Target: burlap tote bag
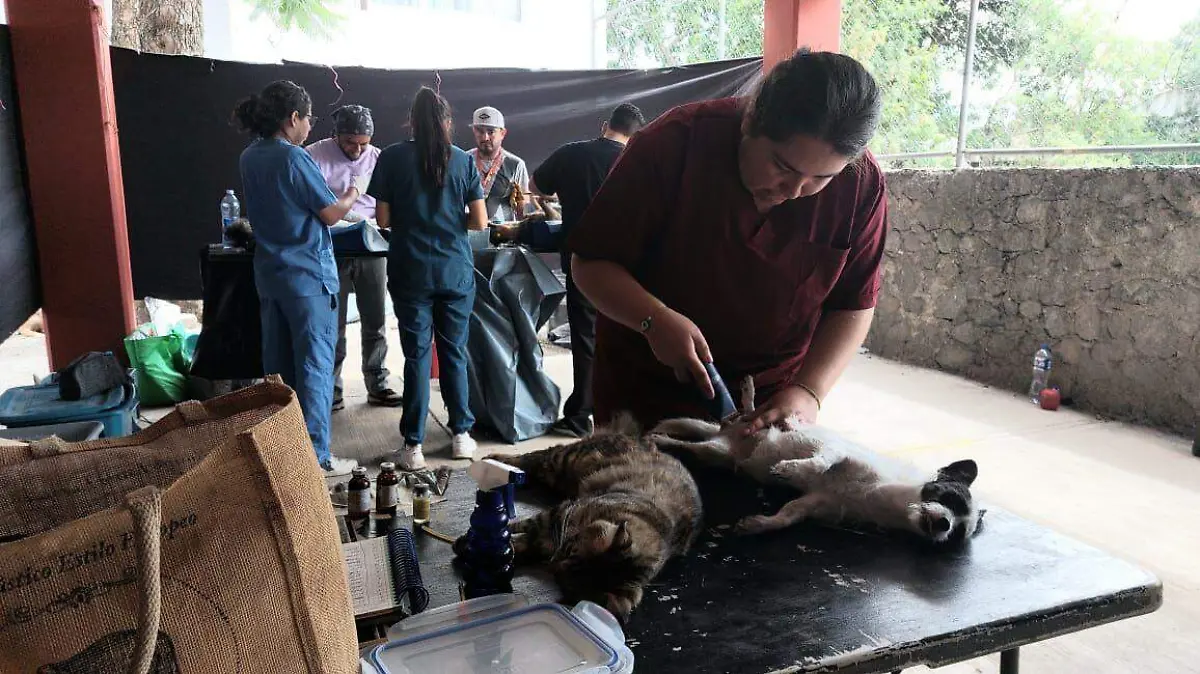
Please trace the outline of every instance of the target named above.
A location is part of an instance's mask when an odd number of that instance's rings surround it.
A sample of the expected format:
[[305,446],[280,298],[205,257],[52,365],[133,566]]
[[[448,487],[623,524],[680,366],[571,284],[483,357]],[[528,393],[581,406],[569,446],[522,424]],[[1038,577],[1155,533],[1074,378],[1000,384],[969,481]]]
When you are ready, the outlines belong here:
[[0,545],[0,672],[51,674],[113,673],[196,674],[333,674],[358,672],[356,633],[332,507],[293,392],[273,377],[266,383],[203,403],[186,402],[158,423],[131,437],[71,444],[49,441],[22,448],[0,447],[0,537],[22,537]]

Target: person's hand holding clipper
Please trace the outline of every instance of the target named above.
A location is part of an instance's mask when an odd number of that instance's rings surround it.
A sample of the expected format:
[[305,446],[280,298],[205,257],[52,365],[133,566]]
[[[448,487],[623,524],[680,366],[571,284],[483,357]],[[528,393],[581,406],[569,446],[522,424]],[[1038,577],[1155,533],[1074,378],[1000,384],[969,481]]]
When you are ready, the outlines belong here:
[[698,327],[688,318],[662,304],[654,314],[643,322],[641,331],[646,338],[656,358],[662,363],[672,369],[680,382],[694,381],[707,399],[712,400],[715,395],[714,386],[704,365],[713,361],[708,344]]

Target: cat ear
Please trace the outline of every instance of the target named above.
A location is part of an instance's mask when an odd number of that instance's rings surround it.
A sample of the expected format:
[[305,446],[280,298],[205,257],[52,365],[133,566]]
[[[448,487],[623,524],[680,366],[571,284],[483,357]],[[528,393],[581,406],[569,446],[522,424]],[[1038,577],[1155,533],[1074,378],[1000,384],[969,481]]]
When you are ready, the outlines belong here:
[[611,549],[616,550],[627,550],[631,548],[633,543],[632,536],[628,529],[626,521],[621,521],[618,526],[613,538]]
[[618,525],[606,520],[598,520],[588,525],[585,530],[582,545],[583,551],[589,554],[601,554],[612,547],[619,531]]
[[955,462],[938,470],[938,479],[942,481],[958,482],[969,486],[976,480],[978,473],[978,468],[976,462],[968,459]]

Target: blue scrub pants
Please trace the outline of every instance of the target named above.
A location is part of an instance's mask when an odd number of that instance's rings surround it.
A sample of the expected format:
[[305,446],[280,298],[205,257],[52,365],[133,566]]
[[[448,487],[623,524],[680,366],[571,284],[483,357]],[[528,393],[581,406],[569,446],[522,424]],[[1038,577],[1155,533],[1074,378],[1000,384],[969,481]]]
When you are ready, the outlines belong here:
[[392,292],[395,313],[399,323],[401,345],[404,356],[403,409],[400,429],[407,445],[423,444],[430,397],[430,377],[432,362],[432,340],[436,336],[438,350],[441,393],[448,411],[450,429],[455,435],[470,431],[475,421],[469,406],[467,344],[470,317],[474,300],[474,287],[464,291],[431,291],[427,293]]
[[334,354],[338,337],[338,313],[336,296],[324,294],[308,297],[260,298],[263,347],[263,365],[266,373],[278,373],[297,395],[318,462],[324,468],[329,468],[330,452],[330,427],[333,390]]

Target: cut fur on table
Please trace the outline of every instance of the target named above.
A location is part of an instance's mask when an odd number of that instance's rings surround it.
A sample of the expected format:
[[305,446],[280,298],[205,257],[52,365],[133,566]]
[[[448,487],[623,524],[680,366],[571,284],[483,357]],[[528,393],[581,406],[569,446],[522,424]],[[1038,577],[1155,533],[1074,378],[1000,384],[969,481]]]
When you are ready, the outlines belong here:
[[845,521],[876,525],[885,529],[911,533],[937,545],[964,541],[976,533],[984,511],[976,508],[969,488],[977,476],[977,465],[973,460],[956,461],[931,475],[902,460],[878,454],[824,427],[802,423],[794,417],[785,421],[782,428],[771,427],[744,438],[745,416],[753,411],[753,379],[748,377],[742,384],[743,416],[724,426],[693,418],[668,419],[657,425],[647,437],[662,449],[675,448],[691,452],[706,463],[745,472],[762,484],[785,484],[802,492],[801,496],[787,503],[775,514],[750,516],[738,522],[739,533],[751,534],[780,529],[808,519],[833,525]]
[[535,516],[509,523],[518,565],[546,565],[553,574],[568,603],[587,599],[604,606],[624,623],[642,599],[644,589],[671,557],[686,553],[702,528],[703,516],[699,491],[689,471],[676,459],[641,439],[639,430],[628,415],[619,415],[613,425],[584,440],[518,456],[494,455],[487,457],[521,469],[526,473],[526,483],[544,486],[565,500]]

